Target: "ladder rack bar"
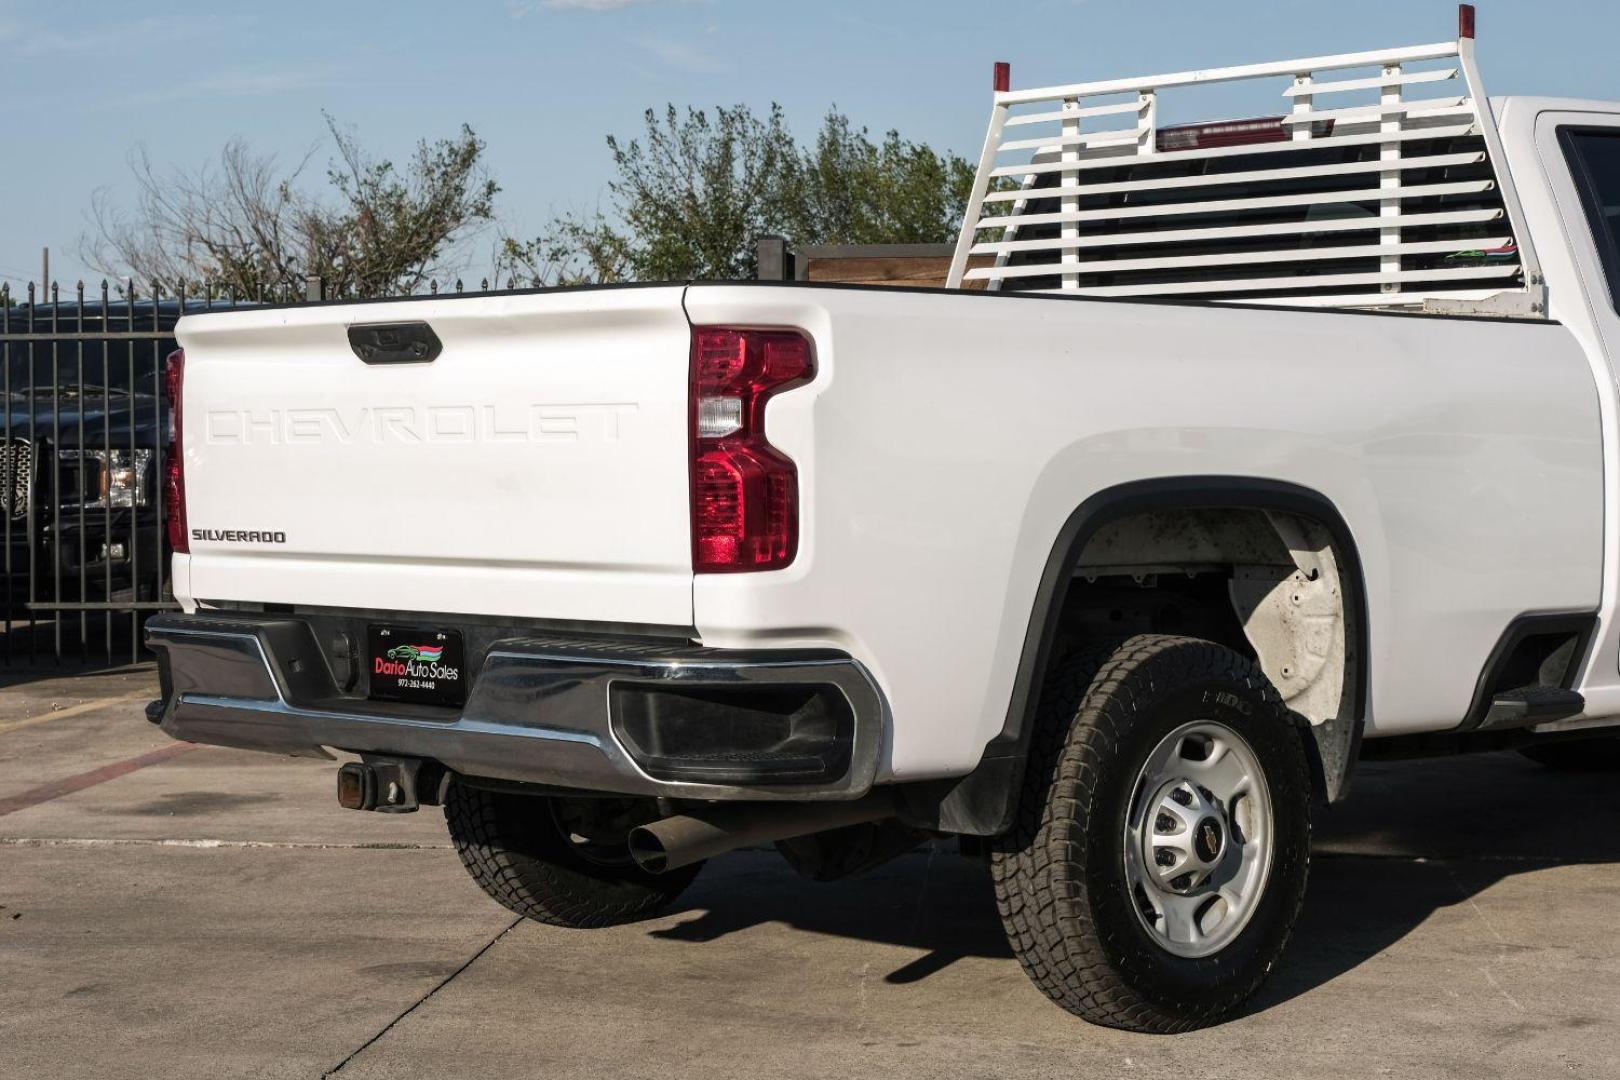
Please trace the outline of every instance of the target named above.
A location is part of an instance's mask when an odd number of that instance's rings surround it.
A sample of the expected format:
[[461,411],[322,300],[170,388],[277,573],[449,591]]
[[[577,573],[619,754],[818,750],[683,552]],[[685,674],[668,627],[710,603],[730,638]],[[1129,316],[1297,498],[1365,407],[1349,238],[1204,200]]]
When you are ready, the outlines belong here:
[[[1331,119],[1341,123],[1349,123],[1379,121],[1393,115],[1404,115],[1410,118],[1433,116],[1475,115],[1475,111],[1466,97],[1454,97],[1423,100],[1386,102],[1375,105],[1316,111],[1308,110],[1296,111],[1280,119],[1284,125],[1319,122]],[[1391,86],[1398,89],[1397,83]]]
[[1211,213],[1225,211],[1379,201],[1390,196],[1403,199],[1445,195],[1482,193],[1495,189],[1495,182],[1490,180],[1471,180],[1401,188],[1395,197],[1382,187],[1349,191],[1312,192],[1296,195],[1270,196],[1091,210],[1066,210],[1058,213],[982,218],[977,227],[981,229],[1007,226],[1015,222],[1023,225],[1060,224],[1064,222],[1101,221]]
[[[1058,290],[1071,295],[1110,297],[1191,295],[1365,285],[1379,285],[1391,282],[1413,282],[1504,277],[1516,274],[1519,268],[1514,265],[1501,267],[1478,267],[1404,271],[1393,274],[1378,272],[1241,279],[1227,279],[1142,285],[1085,287],[1079,289]],[[1381,294],[1369,294],[1363,300],[1388,303],[1389,298]]]
[[[1095,260],[1074,264],[1073,269],[1083,272],[1122,272],[1142,270],[1253,264],[1277,264],[1359,258],[1373,259],[1391,255],[1451,253],[1473,246],[1480,248],[1496,248],[1507,244],[1511,238],[1503,236],[1469,241],[1456,240],[1409,242],[1387,245],[1379,243],[1331,248],[1295,248],[1256,252],[1114,260]],[[1036,264],[1013,267],[985,267],[968,270],[967,280],[990,280],[1002,278],[1052,276],[1052,266]]]
[[[1318,95],[1371,89],[1375,90],[1392,83],[1382,77],[1367,78],[1334,82],[1320,82],[1312,84],[1307,91],[1292,87],[1283,91],[1284,96],[1293,96],[1303,93]],[[1399,86],[1454,80],[1458,74],[1457,67],[1427,71],[1404,73],[1396,82]]]
[[997,93],[995,103],[1007,106],[1080,97],[1132,92],[1208,83],[1293,75],[1303,71],[1322,71],[1456,57],[1459,52],[1457,41],[1394,49],[1343,54],[1224,68],[1194,70],[1144,78],[1131,78]]
[[[1230,185],[1278,179],[1302,179],[1383,171],[1390,165],[1378,159],[1329,165],[1269,170],[1258,170],[1150,180],[1126,181],[1089,185],[1083,184],[1071,190],[1060,187],[1041,189],[1042,197],[1056,197],[1066,194],[1106,194]],[[1484,152],[1463,153],[1400,158],[1398,165],[1403,170],[1412,170],[1476,164],[1486,161]],[[1030,196],[1026,188],[1019,191],[991,193],[984,198],[987,203],[1027,200]]]
[[[1376,132],[1344,136],[1314,137],[1307,145],[1285,142],[1278,142],[1172,151],[1175,161],[1188,161],[1251,155],[1262,155],[1365,145],[1377,145],[1389,141],[1388,136]],[[1470,124],[1408,129],[1400,134],[1399,141],[1461,137],[1478,133],[1478,125]],[[993,176],[1021,176],[1030,173],[1063,171],[1064,165],[1038,162],[1026,165],[994,168]],[[1084,159],[1076,166],[1080,171],[1117,167],[1137,161],[1136,155],[1115,155]],[[1168,152],[1165,160],[1171,160]]]
[[1073,115],[1084,118],[1113,115],[1123,115],[1141,112],[1144,107],[1143,103],[1139,101],[1113,105],[1081,108],[1074,114],[1061,111],[1018,115],[1010,117],[1006,122],[1006,126],[1011,127],[1060,121]]
[[1475,57],[1474,10],[1471,5],[1463,4],[1460,8],[1464,33],[1459,40],[1459,58],[1470,93],[1479,115],[1478,122],[1501,189],[1501,197],[1513,226],[1527,285],[1538,291],[1545,285],[1539,261],[1512,175],[1506,167],[1506,156],[1479,73]]
[[[1380,227],[1379,218],[1370,217],[1357,219],[1336,219],[1228,227],[1089,234],[1081,236],[1077,243],[1079,247],[1113,247],[1295,235],[1306,233],[1357,232],[1376,232]],[[1407,214],[1404,219],[1407,227],[1443,226],[1467,224],[1482,224],[1502,220],[1506,214],[1499,207],[1475,210],[1434,213]],[[1044,250],[1052,242],[1048,240],[981,241],[972,246],[971,254]]]

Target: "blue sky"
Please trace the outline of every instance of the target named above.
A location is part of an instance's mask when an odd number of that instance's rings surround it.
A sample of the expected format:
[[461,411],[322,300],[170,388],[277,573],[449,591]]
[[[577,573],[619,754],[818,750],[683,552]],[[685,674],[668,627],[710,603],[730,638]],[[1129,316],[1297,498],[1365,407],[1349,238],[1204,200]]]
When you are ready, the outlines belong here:
[[[976,156],[987,114],[991,64],[1011,60],[1015,88],[1440,40],[1454,35],[1456,6],[1446,0],[1134,0],[1019,0],[1014,16],[995,3],[948,0],[408,0],[281,0],[271,3],[0,2],[0,91],[12,134],[0,181],[0,280],[37,276],[41,245],[52,247],[53,275],[68,281],[87,271],[76,254],[92,195],[104,187],[128,203],[128,153],[142,143],[158,165],[199,166],[235,135],[292,163],[314,147],[316,177],[328,158],[321,109],[354,126],[373,153],[403,157],[419,137],[450,134],[465,120],[486,140],[505,218],[518,234],[538,230],[555,212],[596,207],[608,174],[605,134],[634,134],[647,105],[781,102],[796,130],[808,135],[833,104],[864,125]],[[1480,56],[1488,92],[1553,94],[1620,99],[1620,3],[1606,0],[1486,0],[1480,6]]]

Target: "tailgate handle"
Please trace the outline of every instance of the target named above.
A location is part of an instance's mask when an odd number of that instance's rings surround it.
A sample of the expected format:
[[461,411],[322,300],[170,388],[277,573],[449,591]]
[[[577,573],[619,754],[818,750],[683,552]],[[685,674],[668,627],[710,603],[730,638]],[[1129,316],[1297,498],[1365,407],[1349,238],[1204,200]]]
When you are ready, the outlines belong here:
[[405,322],[362,324],[351,325],[347,332],[349,343],[356,356],[367,364],[418,363],[430,362],[439,356],[442,350],[442,344],[428,323],[419,321]]

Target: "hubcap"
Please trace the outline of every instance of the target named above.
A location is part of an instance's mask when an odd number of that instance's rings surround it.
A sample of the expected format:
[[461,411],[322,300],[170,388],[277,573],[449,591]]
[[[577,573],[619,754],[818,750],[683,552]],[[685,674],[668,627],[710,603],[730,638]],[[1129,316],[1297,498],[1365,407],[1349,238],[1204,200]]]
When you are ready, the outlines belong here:
[[1149,754],[1138,775],[1125,827],[1125,871],[1140,922],[1159,946],[1176,955],[1191,958],[1210,956],[1225,947],[1242,931],[1254,913],[1270,869],[1274,840],[1272,811],[1266,779],[1252,748],[1233,729],[1214,721],[1195,721],[1175,729]]

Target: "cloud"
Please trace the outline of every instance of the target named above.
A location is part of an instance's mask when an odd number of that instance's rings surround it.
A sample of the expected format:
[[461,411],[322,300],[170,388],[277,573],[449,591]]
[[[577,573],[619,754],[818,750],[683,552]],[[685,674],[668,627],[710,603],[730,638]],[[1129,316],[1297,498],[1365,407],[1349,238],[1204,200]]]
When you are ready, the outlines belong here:
[[102,103],[102,108],[123,109],[182,101],[228,97],[252,97],[287,93],[340,83],[343,73],[339,68],[329,66],[289,67],[278,65],[263,65],[256,68],[238,69],[210,76],[178,81],[160,87],[133,91]]
[[692,46],[678,41],[661,38],[636,38],[634,44],[669,66],[683,71],[697,73],[711,73],[724,70],[725,66],[716,58]]
[[167,46],[241,31],[252,19],[232,16],[202,15],[179,21],[149,17],[62,30],[53,25],[9,20],[0,24],[0,48],[17,56],[42,57],[83,54],[127,54],[130,50],[158,46]]

